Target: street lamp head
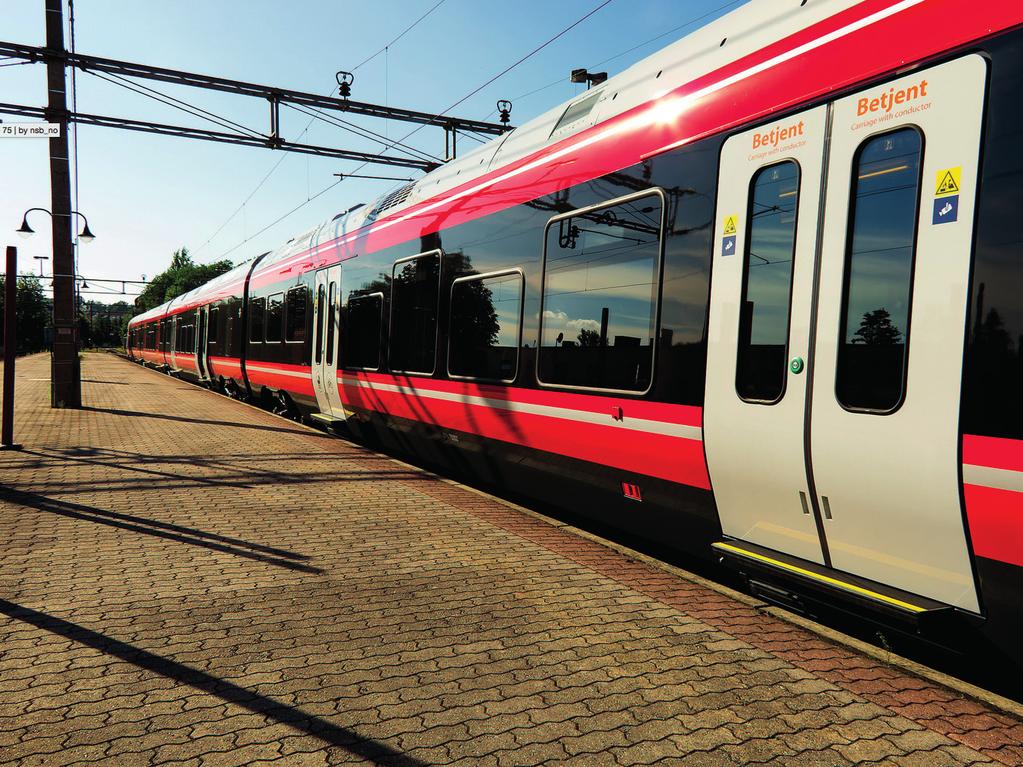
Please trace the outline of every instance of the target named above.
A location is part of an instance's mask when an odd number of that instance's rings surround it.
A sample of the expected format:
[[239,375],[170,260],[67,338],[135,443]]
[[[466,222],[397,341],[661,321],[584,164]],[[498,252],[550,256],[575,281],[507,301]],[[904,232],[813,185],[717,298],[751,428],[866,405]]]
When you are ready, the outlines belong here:
[[27,238],[34,234],[34,230],[30,227],[27,221],[27,213],[23,218],[22,224],[18,230],[16,230],[20,237],[28,239]]
[[81,233],[79,235],[79,240],[87,244],[92,242],[95,238],[95,235],[90,230],[87,222],[86,222]]

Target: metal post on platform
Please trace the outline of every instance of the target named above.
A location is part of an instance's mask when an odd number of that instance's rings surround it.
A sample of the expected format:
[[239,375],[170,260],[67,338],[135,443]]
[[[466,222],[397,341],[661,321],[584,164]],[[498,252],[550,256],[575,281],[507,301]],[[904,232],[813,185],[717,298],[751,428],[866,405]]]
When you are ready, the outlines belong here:
[[51,186],[53,294],[53,319],[54,333],[51,356],[51,406],[55,408],[77,408],[81,406],[81,393],[75,289],[75,264],[72,237],[72,220],[68,138],[68,114],[66,98],[66,66],[63,30],[63,0],[45,0],[47,47],[56,54],[47,63],[48,104],[47,120],[60,124],[60,135],[49,139]]
[[4,351],[2,419],[2,437],[0,437],[0,450],[18,450],[22,446],[13,442],[13,427],[15,376],[15,364],[17,344],[16,331],[16,292],[17,270],[17,247],[7,246],[6,253],[5,300],[4,309]]

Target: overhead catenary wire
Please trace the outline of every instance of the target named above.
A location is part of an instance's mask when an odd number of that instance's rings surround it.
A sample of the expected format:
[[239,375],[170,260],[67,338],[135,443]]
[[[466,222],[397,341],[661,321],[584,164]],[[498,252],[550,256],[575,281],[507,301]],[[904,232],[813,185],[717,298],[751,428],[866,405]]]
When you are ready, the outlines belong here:
[[395,146],[401,147],[408,155],[418,159],[423,159],[442,163],[442,159],[427,152],[402,143],[390,144],[391,140],[385,136],[363,127],[324,112],[313,107],[289,104],[284,104],[284,106],[312,117],[326,123],[339,127],[363,138],[367,138],[388,148]]
[[[562,37],[577,26],[611,3],[614,0],[604,0],[578,19],[498,73],[479,86],[475,88],[442,111],[436,116],[441,117],[486,87]],[[305,201],[299,204],[253,235],[246,238],[220,255],[218,260],[223,258],[246,243],[254,237],[268,230],[302,208],[307,204],[336,186],[345,179],[342,177]],[[397,140],[389,141],[389,145],[385,150],[406,141],[425,126],[425,124],[417,127]],[[364,161],[352,171],[344,175],[349,176],[356,173],[370,163]]]
[[[195,251],[196,255],[213,241],[224,229],[245,207],[259,191],[287,158],[289,154],[285,153],[279,158],[234,211],[224,221]],[[440,0],[404,29],[397,36],[375,53],[360,62],[349,71],[354,72],[371,61],[399,40],[428,17],[447,0]],[[299,141],[307,133],[314,122],[316,118],[311,118],[295,141]],[[337,85],[329,92],[332,96],[337,89]],[[315,198],[309,197],[307,202]]]
[[238,134],[259,138],[267,138],[264,134],[185,101],[175,98],[157,90],[132,81],[113,73],[105,74],[88,70],[83,70],[88,74],[116,85],[214,124]]
[[[729,0],[729,1],[701,15],[691,19],[658,35],[633,46],[599,62],[589,65],[586,69],[594,69],[665,37],[674,34],[683,29],[730,8],[746,2],[748,0]],[[556,80],[552,81],[547,84],[512,98],[512,102],[521,100],[565,82],[565,78],[561,77]],[[496,109],[490,112],[485,120],[498,113]]]

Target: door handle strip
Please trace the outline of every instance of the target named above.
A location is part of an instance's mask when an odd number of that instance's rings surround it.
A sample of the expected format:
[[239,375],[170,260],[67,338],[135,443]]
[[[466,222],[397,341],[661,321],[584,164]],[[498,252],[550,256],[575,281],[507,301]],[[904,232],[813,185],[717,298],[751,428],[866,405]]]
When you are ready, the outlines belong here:
[[799,495],[802,508],[803,514],[808,515],[812,514],[810,513],[807,497],[805,491],[799,491]]
[[831,510],[829,500],[827,496],[822,496],[822,503],[825,516],[829,520],[833,519]]

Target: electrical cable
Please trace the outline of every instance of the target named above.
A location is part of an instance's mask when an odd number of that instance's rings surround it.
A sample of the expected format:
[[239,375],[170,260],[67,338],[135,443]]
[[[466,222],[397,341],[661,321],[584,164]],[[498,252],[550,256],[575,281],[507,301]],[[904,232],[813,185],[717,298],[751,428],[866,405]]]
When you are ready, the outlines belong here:
[[[563,36],[571,30],[612,2],[614,0],[604,0],[591,10],[494,76],[449,106],[436,116],[442,116],[465,101]],[[221,254],[218,260],[223,258],[241,246],[254,237],[259,235],[286,218],[343,181],[342,177],[312,197],[301,203],[256,233]],[[405,141],[428,124],[421,124],[401,138],[389,143],[385,150]],[[347,175],[356,173],[370,163],[368,161],[362,163]]]
[[[388,137],[326,113],[313,107],[285,103],[282,105],[294,110],[353,133],[359,137],[369,139],[383,145],[388,148],[387,144],[391,141]],[[415,159],[434,161],[442,164],[443,160],[422,150],[398,142],[396,145],[402,147],[409,156]]]
[[[283,153],[238,207],[194,252],[197,254],[218,236],[223,229],[243,210],[248,203],[287,158],[290,153]],[[410,24],[397,36],[381,49],[355,66],[350,71],[354,73],[364,65],[374,59],[424,20],[447,0],[438,0],[432,7]],[[295,141],[300,140],[308,132],[314,121],[312,117]],[[337,85],[329,92],[331,97],[337,90]]]
[[[592,70],[656,41],[681,30],[731,7],[748,1],[746,0],[728,0],[730,1],[667,31],[587,67],[588,70]],[[564,78],[560,78],[547,84],[511,99],[514,102],[524,99],[555,86],[564,83]],[[495,108],[483,119],[488,120],[498,112]]]
[[268,137],[259,132],[190,103],[127,79],[112,73],[103,74],[86,69],[85,72],[93,76],[111,83],[209,122],[226,129],[238,135],[255,138],[264,139]]

